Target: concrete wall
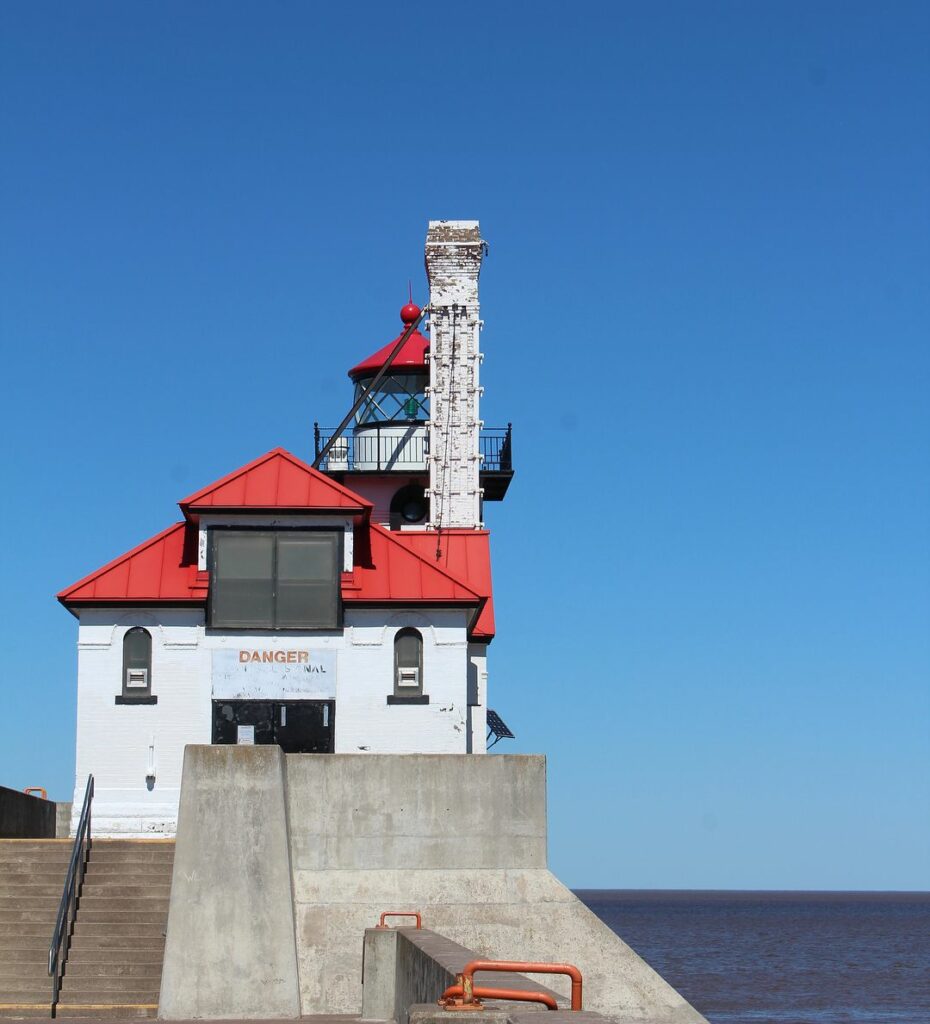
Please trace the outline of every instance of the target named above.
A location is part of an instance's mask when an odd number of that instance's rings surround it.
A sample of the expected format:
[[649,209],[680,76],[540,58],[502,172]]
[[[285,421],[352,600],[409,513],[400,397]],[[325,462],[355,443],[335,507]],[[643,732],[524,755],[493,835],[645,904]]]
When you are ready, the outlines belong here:
[[[545,759],[538,756],[409,756],[288,755],[283,768],[263,774],[261,803],[286,803],[290,874],[286,885],[276,868],[275,881],[259,872],[266,853],[252,853],[257,820],[236,808],[256,805],[250,758],[260,753],[281,755],[277,748],[216,747],[188,753],[169,922],[169,953],[177,959],[193,940],[195,951],[187,983],[198,977],[205,992],[216,990],[215,976],[228,980],[233,967],[220,954],[250,945],[252,935],[267,925],[265,913],[190,917],[189,902],[218,906],[251,886],[276,904],[279,917],[294,900],[288,919],[296,954],[301,1013],[357,1013],[362,1005],[361,938],[385,910],[421,910],[424,926],[487,958],[574,962],[585,975],[585,1008],[623,1019],[661,1024],[693,1024],[704,1019],[546,869]],[[235,1013],[217,1013],[206,997],[196,1006],[167,1002],[175,979],[166,956],[161,1016],[271,1016],[236,1003]],[[250,977],[255,987],[280,976],[279,961],[267,951],[258,951]],[[196,951],[201,928],[223,940],[211,960]],[[200,845],[212,875],[201,876],[192,851]],[[547,976],[539,981],[567,996],[568,984]],[[243,862],[255,865],[251,884],[235,873]],[[274,810],[274,836],[280,837],[282,813]],[[285,863],[277,837],[273,863]]]
[[294,1018],[300,1015],[285,799],[284,756],[278,746],[191,746],[186,752],[161,988],[159,1015],[166,1019]]
[[[347,610],[344,630],[305,636],[267,632],[220,634],[205,630],[203,609],[93,609],[82,610],[79,631],[77,738],[75,816],[79,811],[88,772],[95,774],[94,833],[104,836],[174,835],[176,827],[184,746],[211,743],[214,653],[239,649],[297,649],[332,658],[335,668],[335,748],[337,752],[462,753],[468,751],[470,711],[468,704],[469,657],[466,612],[460,609],[400,609],[389,615],[378,609]],[[388,705],[387,698],[394,688],[393,639],[404,625],[419,628],[424,640],[424,689],[430,699],[429,705]],[[122,691],[122,640],[128,628],[143,625],[152,635],[152,693],[158,700],[153,705],[115,704]],[[290,683],[282,677],[279,694],[266,690],[264,695],[295,699]],[[151,765],[155,779],[147,777]]]
[[0,838],[54,838],[56,834],[56,806],[54,802],[4,787],[0,787]]
[[70,832],[72,809],[72,802],[56,802],[55,838],[69,838]]
[[546,867],[546,818],[545,759],[538,755],[474,758],[464,755],[377,755],[362,759],[349,756],[288,755],[286,759],[292,859],[298,886],[301,871],[428,870],[535,868]]

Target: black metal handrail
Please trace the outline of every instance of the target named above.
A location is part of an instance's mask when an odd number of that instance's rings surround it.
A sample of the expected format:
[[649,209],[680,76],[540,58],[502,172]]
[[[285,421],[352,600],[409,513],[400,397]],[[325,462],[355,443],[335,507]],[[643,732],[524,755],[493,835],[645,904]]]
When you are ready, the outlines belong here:
[[82,809],[76,833],[49,951],[48,962],[48,973],[52,978],[52,997],[51,1004],[53,1013],[58,1000],[62,973],[68,950],[68,943],[73,925],[76,907],[84,877],[91,841],[91,807],[94,791],[94,778],[92,774],[88,777]]
[[[373,467],[378,471],[385,470],[421,469],[428,455],[427,438],[422,421],[397,421],[362,425],[357,434],[345,433],[333,446],[329,445],[335,430],[314,424],[314,451],[322,470],[354,472]],[[512,425],[508,424],[505,428],[483,428],[479,436],[479,451],[482,457],[481,472],[512,472]],[[407,435],[397,434],[396,427],[407,427]]]

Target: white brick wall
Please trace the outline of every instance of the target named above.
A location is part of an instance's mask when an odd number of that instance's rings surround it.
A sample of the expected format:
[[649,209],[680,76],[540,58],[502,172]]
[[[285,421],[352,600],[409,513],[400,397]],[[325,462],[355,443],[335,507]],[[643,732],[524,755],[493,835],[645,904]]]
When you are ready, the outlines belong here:
[[[469,708],[470,657],[464,609],[395,610],[346,608],[345,630],[305,636],[264,632],[224,635],[205,632],[203,609],[82,609],[79,630],[77,749],[74,820],[78,815],[88,772],[95,775],[94,830],[97,835],[174,834],[184,745],[212,742],[212,652],[224,648],[333,650],[337,662],[335,752],[378,753],[460,753],[485,750],[469,730],[484,709]],[[419,628],[424,640],[424,691],[431,698],[428,705],[388,705],[386,697],[393,692],[393,644],[395,632],[406,625]],[[152,693],[159,699],[156,705],[116,705],[114,698],[121,693],[122,640],[127,628],[141,624],[152,634]],[[154,785],[146,782],[153,743]]]

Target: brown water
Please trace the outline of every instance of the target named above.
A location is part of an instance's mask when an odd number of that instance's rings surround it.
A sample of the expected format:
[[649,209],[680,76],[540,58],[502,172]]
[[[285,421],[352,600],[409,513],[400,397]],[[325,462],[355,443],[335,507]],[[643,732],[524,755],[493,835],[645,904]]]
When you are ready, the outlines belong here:
[[688,892],[665,891],[577,890],[578,896],[713,1023],[718,1024],[930,1024],[930,893]]

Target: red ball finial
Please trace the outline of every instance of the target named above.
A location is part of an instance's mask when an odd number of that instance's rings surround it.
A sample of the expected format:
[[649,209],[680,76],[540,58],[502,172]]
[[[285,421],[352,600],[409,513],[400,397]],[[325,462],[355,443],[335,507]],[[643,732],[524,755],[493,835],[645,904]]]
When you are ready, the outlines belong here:
[[421,309],[411,301],[402,307],[400,314],[401,319],[404,324],[410,324],[417,320],[421,313]]

